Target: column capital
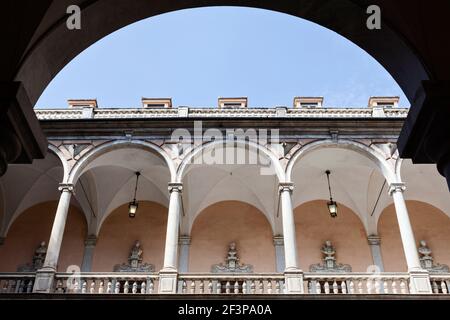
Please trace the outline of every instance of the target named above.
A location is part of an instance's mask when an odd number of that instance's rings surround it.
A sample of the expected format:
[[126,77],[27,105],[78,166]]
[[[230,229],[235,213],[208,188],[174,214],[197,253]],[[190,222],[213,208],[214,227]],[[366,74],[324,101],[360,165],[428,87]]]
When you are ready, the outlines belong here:
[[191,237],[187,235],[180,235],[178,241],[179,245],[190,245],[191,241]]
[[371,245],[380,245],[381,243],[381,238],[377,235],[369,235],[367,239],[370,246]]
[[74,185],[71,183],[60,183],[58,187],[58,190],[62,192],[66,191],[72,193],[74,193]]
[[95,235],[88,235],[84,242],[86,247],[94,247],[96,246],[97,238]]
[[283,246],[284,244],[284,237],[281,235],[275,235],[274,237],[273,235],[273,240],[274,246]]
[[406,186],[405,183],[401,182],[394,182],[389,185],[389,195],[391,195],[391,197],[394,192],[404,192],[406,190]]
[[183,188],[183,184],[181,183],[172,183],[172,182],[168,184],[168,190],[170,193],[175,192],[181,193]]
[[279,192],[290,192],[292,193],[294,189],[294,184],[291,182],[281,182],[283,183],[279,183]]

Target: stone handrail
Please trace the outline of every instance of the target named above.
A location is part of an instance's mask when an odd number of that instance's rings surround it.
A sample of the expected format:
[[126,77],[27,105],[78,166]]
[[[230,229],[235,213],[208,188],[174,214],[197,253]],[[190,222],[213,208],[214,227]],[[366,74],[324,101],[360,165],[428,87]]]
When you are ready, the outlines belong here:
[[93,273],[87,272],[78,274],[66,273],[57,273],[55,277],[55,284],[54,293],[61,293],[104,294],[153,294],[158,292],[157,288],[159,277],[157,273],[128,273],[124,272],[118,273]]
[[210,273],[185,273],[179,275],[178,289],[176,293],[187,294],[280,294],[284,292],[284,274],[260,273],[244,274],[242,273],[218,274]]
[[325,273],[321,274],[313,273],[304,273],[304,281],[305,293],[314,294],[409,294],[409,273],[381,273],[377,274],[371,273]]
[[432,290],[434,294],[450,294],[450,274],[430,274],[430,279]]
[[35,273],[25,273],[22,272],[18,273],[0,273],[0,293],[31,293],[33,288],[35,277]]

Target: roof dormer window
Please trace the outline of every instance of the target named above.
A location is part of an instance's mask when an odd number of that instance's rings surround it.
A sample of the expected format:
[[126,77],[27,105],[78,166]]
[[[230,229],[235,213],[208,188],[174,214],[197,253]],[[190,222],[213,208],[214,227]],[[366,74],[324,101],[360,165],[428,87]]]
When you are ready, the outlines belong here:
[[237,98],[219,98],[218,101],[218,107],[223,109],[228,108],[247,108],[247,101],[248,101],[246,97],[241,97]]

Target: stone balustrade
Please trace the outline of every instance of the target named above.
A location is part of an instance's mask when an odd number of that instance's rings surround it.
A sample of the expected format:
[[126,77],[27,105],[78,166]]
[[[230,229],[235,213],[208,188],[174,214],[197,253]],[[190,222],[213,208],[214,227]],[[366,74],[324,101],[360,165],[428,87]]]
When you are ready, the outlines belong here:
[[[319,295],[405,295],[410,294],[409,283],[410,278],[408,273],[303,273],[304,294]],[[285,276],[281,273],[222,274],[206,273],[179,273],[177,294],[214,295],[250,294],[261,295],[272,295],[285,294]],[[82,273],[78,274],[66,273],[56,273],[52,293],[63,294],[158,294],[159,273],[138,273],[116,272],[114,273]],[[0,273],[0,294],[21,294],[32,293],[35,277],[35,273]],[[450,281],[450,274],[431,274],[430,279],[433,294],[449,295]]]
[[96,294],[153,294],[158,292],[158,282],[159,278],[157,273],[148,274],[130,273],[83,273],[79,274],[61,273],[57,273],[56,278],[54,292],[57,293],[67,293]]
[[178,293],[183,294],[280,294],[284,293],[284,275],[280,274],[230,274],[208,274],[200,273],[198,274],[190,273],[180,274],[179,277]]
[[35,273],[0,273],[0,293],[31,293],[33,288],[35,277]]
[[368,295],[375,294],[409,294],[409,273],[382,273],[378,274],[366,273],[319,274],[313,273],[305,273],[304,280],[305,292],[312,294],[364,294]]

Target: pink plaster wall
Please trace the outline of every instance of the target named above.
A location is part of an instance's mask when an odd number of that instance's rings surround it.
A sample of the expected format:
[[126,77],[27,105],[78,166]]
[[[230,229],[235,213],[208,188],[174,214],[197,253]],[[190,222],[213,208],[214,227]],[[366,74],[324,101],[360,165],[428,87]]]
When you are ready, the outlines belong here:
[[[57,201],[52,201],[36,205],[26,210],[15,220],[6,237],[4,245],[0,246],[0,271],[5,272],[17,271],[18,265],[32,262],[32,258],[36,249],[42,240],[48,243],[55,214],[57,205]],[[87,230],[85,219],[80,210],[71,206],[68,214],[58,265],[58,271],[65,271],[69,265],[76,265],[81,266],[84,247],[84,241]]]
[[194,222],[191,233],[191,241],[189,267],[189,272],[209,272],[213,264],[224,262],[227,254],[229,243],[233,241],[237,243],[237,248],[241,263],[254,265],[254,272],[275,272],[276,268],[275,259],[275,249],[273,244],[271,227],[265,216],[256,208],[248,204],[237,201],[223,201],[210,206],[204,210],[199,214]]
[[[450,265],[450,251],[449,247],[450,241],[450,219],[439,209],[431,205],[417,201],[408,201],[406,202],[417,246],[420,240],[426,240],[428,245],[431,249],[435,262]],[[384,266],[386,271],[407,271],[407,268],[397,220],[393,203],[383,211],[378,223],[378,231],[381,238],[381,249]]]
[[115,264],[127,263],[130,251],[136,240],[139,240],[143,249],[143,261],[155,265],[156,272],[163,267],[163,262],[167,217],[167,208],[159,204],[152,202],[139,202],[139,206],[136,217],[133,219],[128,218],[128,204],[123,205],[114,210],[108,218],[104,221],[99,234],[97,244],[94,253],[92,271],[105,272],[112,272]]
[[296,228],[297,248],[300,267],[305,271],[309,271],[309,265],[322,262],[322,254],[320,250],[323,244],[326,240],[330,240],[336,249],[337,263],[350,264],[354,272],[365,272],[368,266],[373,264],[371,252],[367,240],[365,229],[359,217],[350,209],[341,204],[338,204],[338,214],[337,218],[331,218],[326,205],[326,201],[320,200],[315,200],[301,205],[294,210]]

